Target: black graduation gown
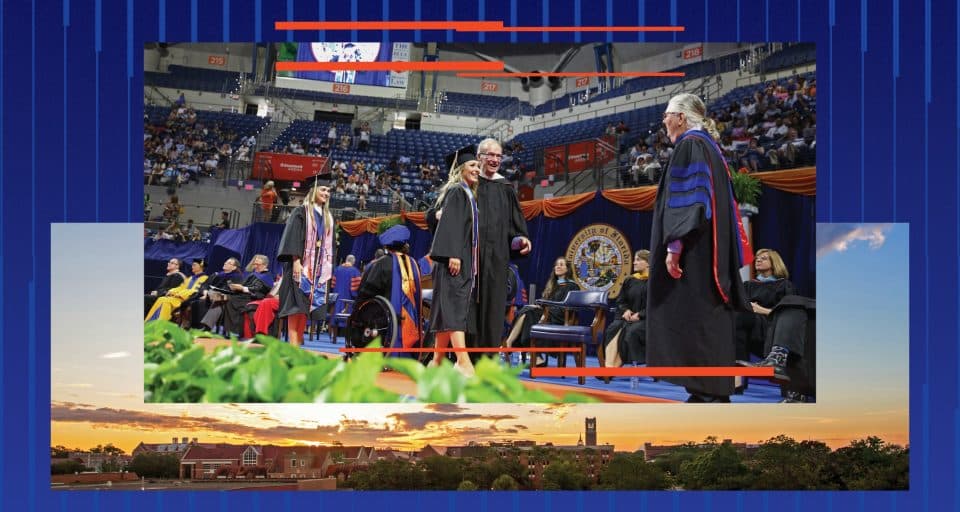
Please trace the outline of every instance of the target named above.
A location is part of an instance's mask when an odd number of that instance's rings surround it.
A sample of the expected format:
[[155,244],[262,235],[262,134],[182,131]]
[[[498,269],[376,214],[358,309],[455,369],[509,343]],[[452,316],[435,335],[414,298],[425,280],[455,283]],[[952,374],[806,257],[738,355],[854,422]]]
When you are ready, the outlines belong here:
[[[713,144],[688,131],[678,140],[668,168],[659,184],[652,228],[651,244],[652,250],[647,307],[647,366],[733,366],[735,359],[734,312],[746,310],[745,294],[739,272],[741,261],[739,232],[730,183],[723,158]],[[665,380],[686,387],[688,392],[713,396],[730,396],[734,390],[733,377],[672,377]],[[680,261],[684,276],[674,280],[666,270],[667,243],[680,239],[684,245]]]
[[[441,219],[437,225],[430,252],[431,257],[434,262],[432,273],[433,279],[433,299],[431,307],[430,328],[431,332],[446,331],[460,331],[473,332],[475,328],[469,318],[470,303],[476,295],[472,293],[475,281],[472,270],[473,260],[473,232],[472,205],[466,192],[459,185],[448,190],[442,205],[443,212]],[[450,276],[447,262],[452,258],[460,259],[460,273],[456,276]],[[505,292],[497,296],[502,300]],[[503,311],[504,303],[500,301],[500,307]]]
[[[751,353],[759,357],[764,357],[763,346],[766,332],[769,326],[769,317],[751,312],[739,312],[736,316],[736,359],[741,360],[748,360]],[[794,284],[786,279],[778,279],[774,281],[765,281],[753,280],[743,283],[748,302],[756,302],[763,307],[771,309],[775,307],[784,296],[797,294]]]
[[[283,278],[278,294],[280,305],[277,316],[282,318],[293,314],[310,314],[310,301],[306,294],[301,290],[299,281],[295,281],[293,277],[293,264],[294,258],[300,258],[302,263],[307,228],[305,214],[305,208],[299,207],[293,210],[287,219],[284,231],[279,245],[277,259],[282,264]],[[323,224],[322,222],[316,231],[323,233]],[[319,249],[317,253],[315,259],[319,259]],[[336,261],[334,254],[331,261]],[[318,288],[317,293],[321,293]]]
[[[477,327],[476,335],[468,337],[467,346],[493,347],[499,346],[503,336],[503,328],[506,311],[506,303],[502,298],[506,296],[508,265],[512,258],[520,257],[519,251],[511,251],[510,244],[516,236],[528,237],[526,222],[523,216],[516,193],[511,184],[504,178],[491,180],[481,177],[478,184],[477,199],[480,213],[479,226],[479,246],[478,301],[473,303]],[[427,211],[427,221],[431,231],[435,229],[435,209]],[[446,215],[445,209],[442,217]]]
[[224,327],[227,332],[243,335],[242,328],[242,320],[244,311],[247,305],[250,301],[263,299],[270,291],[272,286],[269,281],[269,272],[259,273],[251,272],[241,284],[249,289],[249,293],[241,292],[235,293],[229,296],[224,309]]
[[201,300],[200,297],[209,290],[211,286],[223,289],[229,289],[229,283],[241,283],[243,279],[243,275],[239,270],[229,274],[220,271],[210,276],[192,298],[185,302],[182,308],[189,306],[191,314],[191,327],[197,328],[201,327],[201,320],[206,314],[209,309],[210,305],[209,299]]
[[[632,363],[643,364],[646,359],[646,318],[647,280],[630,276],[623,284],[617,302],[615,318],[605,331],[604,348],[621,329],[625,329],[618,340],[618,353],[624,363]],[[640,313],[640,320],[636,322],[625,322],[621,316],[628,310],[635,313]]]

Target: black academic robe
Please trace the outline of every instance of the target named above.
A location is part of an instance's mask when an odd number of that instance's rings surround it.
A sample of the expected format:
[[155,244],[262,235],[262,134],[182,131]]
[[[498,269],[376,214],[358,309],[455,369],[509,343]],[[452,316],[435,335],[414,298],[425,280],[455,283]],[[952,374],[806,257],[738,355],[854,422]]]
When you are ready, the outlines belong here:
[[271,276],[269,272],[258,273],[252,271],[245,279],[242,284],[245,288],[249,289],[249,293],[242,291],[229,295],[224,308],[224,328],[227,333],[234,333],[242,336],[242,318],[247,305],[250,301],[263,299],[270,291],[272,287]]
[[[741,360],[748,360],[751,353],[759,357],[764,357],[763,346],[769,324],[769,316],[749,312],[739,312],[736,316],[736,359]],[[743,283],[748,302],[756,302],[763,307],[773,309],[786,295],[793,295],[797,293],[793,283],[786,279],[778,279],[774,281],[765,281],[753,280]]]
[[[283,278],[278,294],[280,306],[277,317],[284,317],[296,314],[309,314],[311,310],[310,298],[301,290],[299,281],[295,281],[293,277],[293,263],[295,258],[301,258],[301,264],[304,255],[305,241],[307,235],[306,208],[298,207],[293,210],[287,220],[278,250],[277,260],[282,264]],[[324,255],[324,261],[335,261],[334,254]],[[317,230],[319,237],[324,231],[322,221]],[[319,259],[319,249],[315,249],[317,253],[314,260]],[[319,289],[314,293],[325,293],[325,289]],[[323,274],[323,269],[318,264],[318,270]],[[332,274],[332,267],[325,269]]]
[[[752,257],[742,243],[728,172],[720,151],[705,132],[692,130],[679,137],[670,164],[658,187],[651,237],[652,252],[647,305],[647,366],[732,366],[735,360],[734,312],[748,310],[739,268]],[[732,395],[734,388],[733,377],[672,377],[665,380],[685,387],[689,393],[721,397]],[[672,278],[666,269],[667,244],[675,240],[683,240],[683,249],[680,264],[684,275],[679,279]]]
[[[646,318],[647,280],[631,276],[624,282],[619,295],[614,319],[605,331],[604,348],[622,328],[623,330],[618,341],[618,353],[624,363],[631,363],[643,364],[646,359]],[[622,317],[626,310],[640,314],[640,320],[635,322],[626,322]]]
[[[477,200],[480,213],[479,228],[479,269],[477,286],[478,300],[474,305],[477,328],[476,336],[468,336],[468,346],[492,347],[500,345],[506,311],[503,299],[506,295],[508,264],[512,258],[519,257],[519,251],[511,251],[511,241],[518,236],[529,237],[525,220],[522,213],[516,193],[511,184],[504,178],[489,180],[481,177],[478,185]],[[434,209],[427,211],[427,221],[433,231],[436,222]]]
[[[522,322],[520,335],[514,346],[530,346],[530,331],[534,324],[540,323],[543,313],[543,308],[535,304],[523,307],[518,313],[517,321]],[[557,302],[563,302],[569,292],[582,290],[575,281],[567,281],[562,283],[557,283],[549,292],[545,292],[542,299]],[[565,309],[557,307],[548,308],[548,317],[546,323],[554,325],[563,325],[565,321]],[[541,340],[537,346],[554,346],[554,344],[547,341]]]
[[185,280],[185,276],[179,272],[173,272],[165,276],[159,285],[155,290],[156,294],[144,294],[145,305],[144,315],[146,315],[159,297],[165,296],[168,291],[180,285]]
[[[433,279],[433,299],[431,307],[430,328],[432,332],[453,331],[475,332],[475,328],[469,317],[475,282],[473,271],[473,208],[466,191],[460,185],[449,189],[444,198],[441,220],[437,224],[430,251],[431,258],[434,262],[432,273]],[[450,258],[460,259],[460,273],[456,276],[450,275],[448,265]],[[498,295],[501,311],[504,306],[503,299],[505,292]],[[504,275],[504,286],[507,279]]]
[[[421,316],[421,296],[419,267],[416,260],[401,252],[391,252],[371,262],[363,274],[357,293],[358,302],[378,296],[385,298],[391,303],[397,315],[397,328],[399,340],[383,340],[384,345],[396,347],[401,346],[409,348],[419,346],[423,338]],[[403,277],[406,273],[411,287],[409,296],[404,292]],[[404,355],[416,358],[418,353],[405,353]]]

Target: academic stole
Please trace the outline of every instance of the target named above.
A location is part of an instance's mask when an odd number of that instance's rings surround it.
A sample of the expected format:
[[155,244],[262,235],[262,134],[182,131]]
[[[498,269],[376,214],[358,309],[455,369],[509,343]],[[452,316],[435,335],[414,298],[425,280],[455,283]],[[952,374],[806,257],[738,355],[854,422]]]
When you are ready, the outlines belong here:
[[476,198],[470,189],[465,183],[461,182],[460,184],[470,200],[472,211],[472,274],[475,279],[474,282],[474,286],[476,286],[476,279],[478,272],[479,246],[479,213]]
[[[417,271],[413,268],[414,264],[408,255],[394,253],[393,258],[393,283],[391,287],[391,302],[398,311],[400,318],[399,339],[393,341],[392,348],[412,348],[420,342],[421,334],[419,311],[419,305],[416,299],[419,295],[419,278]],[[417,357],[412,353],[392,353],[393,356],[402,356]]]
[[315,256],[312,272],[313,279],[310,290],[310,304],[309,308],[310,312],[326,303],[326,294],[323,295],[322,302],[317,303],[317,299],[316,295],[319,284],[320,275],[322,271],[325,254],[325,227],[323,215],[322,213],[313,208],[312,213],[314,217],[314,224],[317,237],[316,247],[313,249]]

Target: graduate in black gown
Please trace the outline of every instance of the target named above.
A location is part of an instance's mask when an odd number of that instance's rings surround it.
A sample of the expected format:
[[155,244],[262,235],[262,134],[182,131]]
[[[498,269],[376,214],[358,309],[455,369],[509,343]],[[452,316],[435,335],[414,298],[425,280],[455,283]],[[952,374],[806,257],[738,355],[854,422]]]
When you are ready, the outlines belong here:
[[288,318],[288,337],[291,345],[298,346],[302,345],[307,317],[312,310],[325,302],[327,295],[327,285],[332,275],[334,257],[333,253],[334,221],[329,208],[330,189],[328,181],[315,177],[313,187],[307,195],[302,206],[293,210],[287,220],[278,251],[278,260],[283,264],[283,277],[279,292],[280,308],[278,316]]
[[[379,240],[386,250],[386,254],[370,263],[362,276],[357,295],[357,300],[362,301],[378,296],[389,300],[398,317],[398,337],[394,340],[383,340],[383,345],[395,348],[416,348],[420,346],[423,338],[421,316],[422,304],[420,283],[421,279],[418,263],[408,254],[410,233],[409,229],[403,225],[394,225],[379,236]],[[397,352],[390,355],[418,358],[418,354],[409,352]]]
[[[229,290],[231,283],[242,283],[244,279],[240,267],[240,263],[237,258],[231,257],[225,260],[222,266],[222,270],[211,275],[201,287],[197,295],[182,306],[190,311],[191,327],[212,331],[222,311],[223,300],[213,300],[215,296],[225,298],[222,291]],[[207,317],[211,308],[219,310],[214,315]],[[211,322],[208,326],[204,323],[204,318]]]
[[[444,351],[439,350],[450,344],[455,348],[466,348],[465,332],[474,330],[472,325],[471,305],[477,298],[479,218],[481,214],[478,210],[476,194],[480,171],[480,164],[473,147],[466,147],[447,157],[447,164],[451,169],[448,181],[440,190],[436,207],[442,210],[442,216],[437,224],[430,251],[431,258],[435,263],[433,267],[433,298],[431,307],[430,330],[435,333],[435,354],[429,365],[439,365],[444,357]],[[475,370],[467,352],[456,352],[457,361],[455,367],[465,376],[472,376]],[[504,305],[505,290],[498,297],[501,313]],[[502,285],[506,286],[506,275]]]
[[[675,148],[668,168],[659,184],[652,228],[651,246],[652,250],[647,309],[647,366],[732,366],[735,360],[734,313],[748,308],[739,268],[752,262],[753,255],[743,233],[726,163],[715,141],[718,136],[714,122],[707,117],[704,102],[694,94],[682,93],[670,99],[663,120],[669,137]],[[668,381],[686,387],[689,402],[727,402],[734,389],[733,377],[669,377]]]
[[[644,364],[646,360],[646,317],[647,283],[649,275],[649,262],[650,250],[639,250],[634,253],[633,266],[634,273],[624,281],[618,297],[614,321],[606,328],[604,337],[605,367],[615,367],[624,364]],[[613,340],[617,341],[611,346]]]
[[271,290],[274,279],[268,269],[269,260],[265,255],[259,254],[252,257],[247,267],[248,274],[242,283],[233,283],[228,286],[234,293],[229,296],[224,307],[224,329],[227,335],[235,334],[239,337],[243,337],[243,316],[247,306],[251,301],[263,299]]
[[[498,347],[501,343],[506,309],[503,301],[506,291],[510,260],[529,254],[532,248],[527,232],[526,222],[523,216],[516,193],[511,183],[499,173],[502,156],[502,146],[494,139],[487,138],[477,145],[478,157],[481,163],[481,178],[478,185],[477,202],[480,213],[479,238],[480,250],[478,280],[479,300],[474,304],[477,328],[475,335],[468,335],[469,346]],[[426,217],[431,230],[435,227],[438,206],[427,211]]]

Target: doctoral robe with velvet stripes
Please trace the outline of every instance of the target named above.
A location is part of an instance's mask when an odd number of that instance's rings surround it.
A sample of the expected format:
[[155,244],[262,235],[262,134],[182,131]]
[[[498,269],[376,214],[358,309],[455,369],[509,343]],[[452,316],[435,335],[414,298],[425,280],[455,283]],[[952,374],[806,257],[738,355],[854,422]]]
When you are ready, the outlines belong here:
[[[733,366],[735,359],[734,312],[746,308],[745,295],[739,272],[740,266],[752,261],[752,251],[744,238],[726,164],[716,144],[704,131],[691,130],[678,137],[669,167],[659,185],[653,221],[651,243],[652,252],[647,305],[647,365],[655,366]],[[666,380],[685,387],[691,393],[723,397],[734,393],[733,377],[675,377]],[[667,244],[681,239],[683,247],[680,263],[683,273],[680,279],[671,278],[666,268]]]

